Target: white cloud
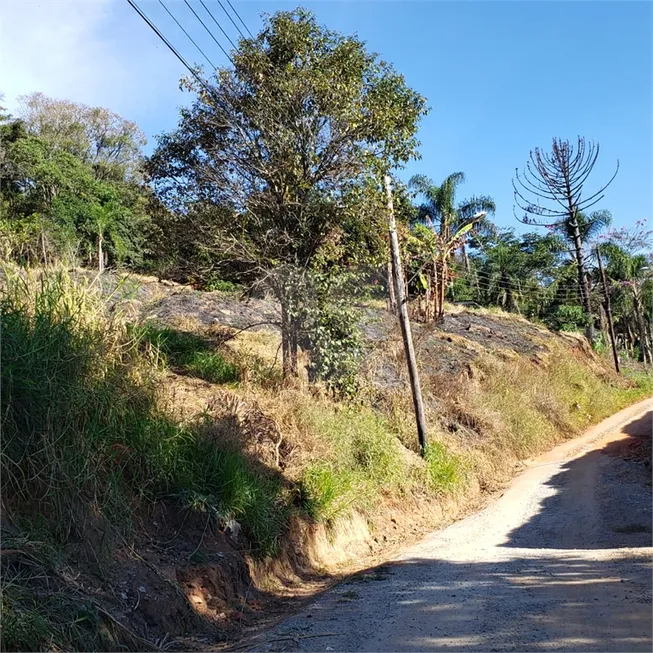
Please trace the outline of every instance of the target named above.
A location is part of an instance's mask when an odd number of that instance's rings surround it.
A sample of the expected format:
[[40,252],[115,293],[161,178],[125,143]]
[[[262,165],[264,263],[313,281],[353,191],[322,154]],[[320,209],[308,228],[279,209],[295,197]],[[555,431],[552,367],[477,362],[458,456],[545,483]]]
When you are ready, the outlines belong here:
[[103,86],[107,83],[97,73],[98,64],[102,65],[108,77],[114,79],[121,76],[120,65],[112,58],[108,42],[98,39],[98,31],[109,14],[111,0],[90,0],[77,2],[13,0],[4,0],[0,28],[0,82],[9,102],[13,102],[16,96],[39,89],[48,95],[65,96],[91,103],[96,102],[103,94]]
[[18,96],[35,91],[41,91],[49,96],[107,107],[133,119],[141,121],[154,114],[164,104],[171,108],[185,101],[177,89],[177,82],[183,71],[180,65],[124,0],[0,0],[0,92],[5,93],[5,104],[11,109]]

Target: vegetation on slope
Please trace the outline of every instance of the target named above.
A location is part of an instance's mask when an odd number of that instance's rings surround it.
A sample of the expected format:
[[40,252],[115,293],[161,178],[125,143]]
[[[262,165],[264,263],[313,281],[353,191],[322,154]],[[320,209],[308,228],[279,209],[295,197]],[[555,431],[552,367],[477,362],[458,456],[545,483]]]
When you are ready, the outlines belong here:
[[[410,451],[413,427],[406,390],[381,387],[370,378],[357,403],[341,403],[273,375],[249,378],[241,372],[254,367],[252,355],[209,344],[208,333],[182,333],[169,327],[128,326],[117,311],[109,311],[97,289],[58,270],[38,275],[7,271],[2,302],[2,432],[3,550],[20,550],[19,562],[3,557],[3,650],[112,647],[117,640],[102,638],[108,618],[82,589],[75,594],[43,588],[41,577],[59,578],[72,562],[71,552],[80,542],[99,552],[93,533],[100,527],[109,534],[106,545],[114,549],[138,540],[140,512],[162,501],[172,509],[205,515],[212,528],[223,529],[235,519],[245,531],[244,555],[275,556],[295,519],[332,525],[356,511],[365,515],[371,526],[389,504],[415,509],[415,498],[436,502],[454,494],[461,497],[479,486],[491,488],[511,472],[511,464],[571,435],[652,389],[649,376],[640,384],[620,382],[592,355],[551,337],[540,363],[526,356],[504,357],[483,351],[472,364],[473,374],[453,376],[445,388],[425,373],[432,441],[424,462]],[[204,407],[190,419],[180,419],[164,399],[166,386],[194,378],[208,379],[203,388]],[[249,445],[267,429],[284,436],[276,459]],[[214,361],[208,368],[197,363],[199,353]],[[269,332],[252,338],[279,338]]]
[[[411,517],[451,504],[469,506],[480,493],[498,488],[520,462],[653,390],[650,376],[629,378],[612,373],[602,357],[607,340],[558,335],[523,320],[521,315],[564,332],[594,325],[608,333],[603,300],[611,292],[619,348],[623,361],[653,362],[653,285],[649,268],[652,233],[644,224],[599,234],[612,220],[605,211],[585,215],[571,199],[545,235],[499,230],[478,210],[493,214],[496,206],[488,195],[455,202],[460,171],[436,185],[425,176],[414,177],[410,187],[395,181],[393,195],[431,437],[423,459],[417,454],[401,339],[385,301],[393,286],[388,273],[387,214],[380,179],[419,155],[418,129],[427,101],[359,39],[328,30],[309,12],[301,9],[269,15],[260,34],[240,40],[232,55],[235,67],[218,69],[211,80],[182,82],[195,97],[181,113],[178,129],[162,136],[150,159],[143,156],[144,137],[136,125],[109,111],[33,94],[23,98],[15,118],[0,110],[0,257],[24,267],[6,267],[2,279],[2,343],[2,649],[147,649],[193,630],[225,625],[229,610],[241,615],[254,579],[243,561],[283,560],[316,567],[297,531],[334,534],[342,523],[359,518],[374,532],[391,510]],[[202,295],[205,319],[195,324],[188,316],[199,295],[177,287],[159,306],[175,296],[185,300],[147,321],[135,307],[129,323],[106,291],[114,277],[105,267],[149,271],[215,292]],[[243,310],[234,293],[270,308],[237,324],[226,317]],[[99,271],[91,282],[63,271],[71,260]],[[608,284],[603,282],[589,252],[601,241]],[[489,310],[457,311],[446,300],[476,304]],[[136,579],[142,571],[154,586],[149,596]],[[571,144],[555,138],[553,145],[574,159]],[[231,586],[237,581],[248,586],[243,596]],[[258,323],[270,331],[247,331]]]

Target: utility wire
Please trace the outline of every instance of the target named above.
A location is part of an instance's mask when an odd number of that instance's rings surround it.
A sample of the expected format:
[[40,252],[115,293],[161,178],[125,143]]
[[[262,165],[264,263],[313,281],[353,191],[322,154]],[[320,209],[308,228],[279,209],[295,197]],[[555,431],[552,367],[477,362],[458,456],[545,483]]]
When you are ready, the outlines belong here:
[[513,291],[525,296],[541,298],[552,291],[556,294],[560,293],[567,294],[577,294],[579,290],[577,286],[559,286],[555,288],[551,288],[550,286],[534,288],[529,286],[521,287],[508,280],[500,281],[499,279],[486,277],[480,277],[476,279],[469,278],[465,279],[472,286],[476,283],[488,290],[493,286]]
[[130,5],[173,53],[185,67],[206,90],[211,94],[211,90],[205,80],[203,80],[197,72],[185,59],[156,26],[149,18],[138,6],[134,0],[126,0]]
[[[465,277],[461,274],[458,278],[463,279],[472,285],[476,283],[479,287],[483,286],[486,291],[493,285],[500,289],[509,290],[516,292],[524,297],[528,297],[532,299],[542,299],[544,294],[553,290],[556,294],[560,293],[567,294],[578,294],[579,288],[577,284],[560,284],[556,286],[554,282],[548,286],[540,286],[536,288],[526,286],[524,287],[517,285],[509,279],[501,281],[495,277],[480,274],[475,278],[471,276]],[[594,290],[601,284],[594,284],[591,289]]]
[[172,13],[163,2],[162,0],[159,0],[159,2],[164,9],[186,36],[193,44],[199,51],[202,54],[213,70],[217,68],[212,62],[199,45],[195,41]]
[[[470,282],[475,281],[475,277],[492,281],[497,281],[498,277],[497,276],[482,270],[473,271],[469,271],[453,268],[453,271],[457,274],[459,278],[463,278]],[[539,287],[543,292],[555,286],[558,289],[578,290],[578,286],[577,282],[559,282],[553,281],[548,285]],[[509,283],[514,286],[514,283],[508,280]],[[525,280],[526,285],[529,281]]]
[[216,0],[220,6],[231,22],[243,38],[246,38],[244,34],[237,23],[234,21],[230,14],[224,6],[221,0]]
[[[199,21],[211,37],[231,63],[234,64],[234,63],[229,54],[222,45],[216,38],[211,31],[206,25],[202,19],[193,8],[187,0],[183,1]],[[158,1],[161,2],[161,0]]]
[[200,0],[200,2],[204,8],[229,42],[234,49],[236,49],[236,46],[227,33],[222,27],[213,14],[203,1],[205,0]]
[[[496,280],[500,278],[500,275],[496,275],[482,271],[472,271],[468,273],[466,271],[456,270],[454,267],[453,271],[461,278],[465,278],[470,281],[473,281],[475,277],[488,279],[491,280]],[[543,291],[554,286],[559,289],[567,288],[574,289],[578,288],[578,283],[573,281],[569,282],[558,282],[554,281],[547,285],[539,286]],[[538,281],[534,280],[524,280],[525,285],[532,281]]]
[[251,32],[236,9],[235,9],[230,0],[226,0],[229,5],[242,24],[245,28],[249,34],[251,38],[254,38]]

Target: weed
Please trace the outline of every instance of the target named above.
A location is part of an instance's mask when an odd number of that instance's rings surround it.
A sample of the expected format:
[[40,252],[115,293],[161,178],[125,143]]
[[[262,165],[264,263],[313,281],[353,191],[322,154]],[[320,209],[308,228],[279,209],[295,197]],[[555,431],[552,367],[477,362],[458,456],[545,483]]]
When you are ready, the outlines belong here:
[[453,453],[442,443],[436,441],[430,443],[426,449],[425,458],[427,462],[427,473],[426,478],[429,488],[436,493],[449,493],[453,492],[460,487],[465,479],[465,467],[461,458]]
[[315,464],[310,466],[304,471],[300,485],[300,506],[307,515],[316,521],[331,523],[338,517],[344,514],[357,504],[357,496],[354,475],[346,470],[336,470],[327,465]]
[[227,383],[239,380],[239,371],[237,366],[226,361],[222,355],[216,351],[208,340],[192,333],[184,332],[166,327],[157,327],[148,323],[141,331],[140,337],[153,346],[161,353],[168,364],[182,372],[213,383]]

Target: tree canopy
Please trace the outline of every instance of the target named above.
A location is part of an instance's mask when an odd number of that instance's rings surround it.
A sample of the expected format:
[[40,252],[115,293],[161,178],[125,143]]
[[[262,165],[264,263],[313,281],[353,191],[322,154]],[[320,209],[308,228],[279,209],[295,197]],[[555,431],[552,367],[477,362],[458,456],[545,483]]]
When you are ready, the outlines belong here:
[[348,234],[380,230],[374,199],[381,174],[418,156],[417,123],[426,110],[425,99],[408,87],[393,67],[368,51],[358,38],[342,35],[320,26],[311,12],[299,9],[269,16],[263,30],[253,39],[243,39],[233,55],[234,68],[219,69],[208,86],[186,81],[197,97],[190,108],[182,110],[178,129],[162,137],[148,167],[156,188],[171,208],[200,218],[217,238],[210,245],[217,260],[238,270],[249,283],[264,283],[272,289],[281,302],[283,313],[284,359],[287,369],[296,369],[298,320],[296,305],[308,271],[314,268],[325,248],[334,246],[343,256],[342,245],[351,245],[354,255],[374,238],[348,238]]
[[54,100],[37,93],[24,98],[18,118],[7,118],[0,123],[0,200],[3,209],[0,223],[6,255],[35,262],[44,262],[61,254],[78,255],[87,262],[103,263],[106,255],[116,262],[125,261],[138,262],[142,257],[145,246],[147,216],[145,209],[150,193],[139,177],[141,132],[134,124],[123,120],[108,110]]

